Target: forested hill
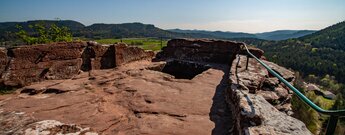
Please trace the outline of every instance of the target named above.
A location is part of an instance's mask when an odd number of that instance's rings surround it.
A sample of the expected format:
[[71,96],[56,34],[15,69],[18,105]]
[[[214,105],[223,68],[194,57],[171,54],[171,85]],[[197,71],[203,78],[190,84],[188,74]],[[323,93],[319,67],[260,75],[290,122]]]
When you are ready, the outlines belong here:
[[83,24],[76,21],[68,20],[55,21],[51,20],[36,20],[36,21],[18,22],[4,22],[0,23],[0,30],[1,34],[7,32],[13,32],[17,31],[17,30],[16,26],[18,25],[22,26],[24,30],[28,31],[32,30],[28,27],[31,25],[33,25],[44,22],[43,23],[48,26],[48,25],[55,24],[59,26],[64,26],[68,27],[71,31],[76,32],[85,28],[85,27]]
[[176,33],[168,31],[158,28],[153,25],[149,24],[135,23],[111,24],[95,24],[88,26],[86,26],[76,21],[68,20],[55,21],[47,20],[36,20],[38,21],[16,22],[8,22],[0,23],[0,41],[4,41],[15,40],[14,33],[19,30],[15,27],[18,25],[22,26],[24,30],[28,31],[29,33],[33,33],[32,29],[29,28],[30,25],[34,25],[38,23],[42,23],[47,26],[48,26],[54,23],[59,26],[65,26],[69,28],[74,36],[76,37],[95,38],[93,39],[102,38],[115,38],[138,37],[166,37],[170,38],[185,37],[207,37],[206,35],[198,34],[190,34]]
[[280,41],[273,41],[259,40],[251,38],[243,39],[234,39],[236,40],[245,42],[256,46],[264,50],[265,54],[268,59],[288,68],[291,68],[297,71],[299,71],[305,76],[312,74],[316,75],[321,77],[327,74],[335,76],[338,81],[345,84],[345,52],[344,48],[345,30],[345,23],[342,22],[329,27],[328,27],[313,34],[299,38],[295,39],[291,39]]
[[178,29],[166,30],[161,29],[151,24],[134,23],[112,24],[102,24],[104,23],[93,24],[89,26],[86,26],[79,22],[71,20],[35,20],[37,21],[17,22],[6,22],[0,23],[0,42],[5,41],[12,41],[17,39],[14,33],[19,30],[15,27],[18,25],[22,26],[24,30],[29,32],[29,34],[36,34],[29,28],[30,24],[32,26],[38,23],[43,23],[47,26],[54,24],[60,26],[64,26],[68,27],[71,31],[74,37],[82,37],[94,39],[109,38],[127,38],[136,37],[134,38],[143,37],[152,37],[175,38],[211,38],[220,39],[243,38],[256,38],[270,40],[282,40],[292,38],[296,38],[313,33],[315,31],[303,30],[280,30],[276,31],[253,34],[240,32],[231,32],[215,31],[193,30],[182,30]]
[[305,36],[300,38],[300,40],[305,42],[308,43],[312,43],[310,44],[314,47],[323,48],[323,47],[335,49],[345,50],[345,21],[339,23],[322,30],[319,31],[310,35]]
[[168,31],[179,33],[192,34],[201,34],[208,35],[210,37],[215,37],[223,39],[238,38],[255,38],[257,37],[253,34],[246,33],[240,32],[231,32],[215,31],[198,30],[190,30],[174,29],[169,29]]
[[155,26],[150,24],[134,23],[124,23],[122,24],[95,24],[85,27],[81,34],[87,36],[85,37],[98,38],[112,38],[133,37],[181,37],[185,35],[185,34],[174,33],[169,31],[166,31],[156,27]]
[[314,30],[278,30],[276,31],[260,33],[257,33],[255,34],[256,38],[268,40],[276,40],[274,41],[284,40],[292,38],[297,38],[305,36],[311,34],[315,32]]
[[276,41],[289,39],[292,38],[297,38],[314,33],[316,31],[310,30],[280,30],[268,32],[259,33],[251,34],[252,33],[234,32],[216,31],[196,30],[189,30],[173,29],[168,30],[176,33],[195,34],[202,34],[211,36],[222,39],[242,38],[254,38],[268,40],[272,40]]

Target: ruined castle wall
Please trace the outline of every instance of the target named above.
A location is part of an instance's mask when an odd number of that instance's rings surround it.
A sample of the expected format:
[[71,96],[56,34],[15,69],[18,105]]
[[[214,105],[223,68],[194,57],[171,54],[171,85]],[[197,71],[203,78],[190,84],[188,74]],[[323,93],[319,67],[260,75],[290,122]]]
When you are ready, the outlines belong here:
[[103,45],[97,44],[92,46],[92,49],[94,53],[94,57],[91,58],[91,61],[92,69],[107,69],[114,68],[116,67],[115,58],[116,58],[115,53],[115,45]]
[[231,62],[234,58],[235,54],[239,53],[241,43],[233,42],[229,41],[215,40],[203,40],[181,39],[173,39],[168,42],[167,46],[162,49],[163,51],[157,54],[156,58],[159,59],[167,59],[171,58],[176,59],[187,60],[203,62],[208,62],[226,64],[231,63]]
[[[10,86],[24,86],[34,82],[50,79],[68,79],[78,74],[80,70],[85,71],[101,69],[110,69],[125,63],[146,58],[153,58],[153,52],[145,51],[142,49],[135,47],[129,47],[125,45],[103,45],[92,42],[61,42],[59,43],[21,46],[7,49],[3,48],[0,49],[0,71],[1,79],[0,81],[1,85]],[[114,50],[118,48],[118,51]]]
[[125,44],[119,44],[115,46],[115,51],[116,65],[122,65],[129,62],[136,61],[141,59],[145,59],[154,57],[154,52],[150,51],[146,51],[140,48],[136,47],[130,47]]
[[47,78],[54,79],[65,79],[69,78],[78,73],[82,61],[80,56],[83,50],[86,46],[86,43],[80,42],[71,42],[69,43],[55,43],[47,45],[41,44],[42,45],[23,46],[11,48],[7,50],[8,63],[6,64],[7,68],[2,74],[2,78],[4,85],[15,86],[22,86],[28,83],[33,82],[39,81],[43,80]]

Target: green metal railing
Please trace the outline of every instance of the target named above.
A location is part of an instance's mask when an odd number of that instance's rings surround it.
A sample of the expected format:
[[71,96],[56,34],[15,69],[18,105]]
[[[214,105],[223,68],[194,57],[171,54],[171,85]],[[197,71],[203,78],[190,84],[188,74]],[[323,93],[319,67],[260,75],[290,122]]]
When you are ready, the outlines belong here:
[[[276,77],[288,87],[303,101],[312,108],[321,114],[330,115],[330,119],[329,119],[326,131],[326,135],[333,135],[335,131],[338,119],[341,116],[345,116],[345,110],[325,110],[321,108],[314,103],[304,95],[297,89],[287,81],[281,76],[273,70],[267,65],[250,52],[247,47],[245,43],[244,46],[248,54],[252,57],[268,70],[270,73]],[[247,63],[246,68],[248,65],[248,56],[247,59]]]

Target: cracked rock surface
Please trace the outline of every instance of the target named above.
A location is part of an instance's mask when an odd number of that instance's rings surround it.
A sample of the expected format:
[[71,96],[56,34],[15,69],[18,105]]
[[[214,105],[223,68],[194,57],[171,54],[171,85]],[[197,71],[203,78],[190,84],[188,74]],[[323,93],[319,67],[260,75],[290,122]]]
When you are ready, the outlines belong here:
[[[17,91],[17,93],[12,95],[0,96],[0,108],[2,108],[2,113],[0,113],[0,127],[4,127],[5,124],[10,124],[3,122],[15,118],[7,115],[10,112],[20,112],[25,113],[26,119],[17,118],[12,125],[19,121],[23,121],[23,126],[18,126],[12,132],[22,132],[29,128],[42,127],[42,123],[49,124],[45,128],[50,130],[55,134],[55,127],[72,130],[76,133],[83,134],[87,129],[90,133],[109,134],[196,134],[200,135],[205,134],[227,134],[231,124],[231,113],[226,104],[223,92],[227,88],[228,84],[227,78],[229,67],[224,65],[215,65],[211,68],[198,75],[191,80],[185,79],[176,79],[172,76],[161,72],[147,69],[155,63],[143,60],[130,63],[113,69],[103,70],[92,70],[90,73],[84,72],[73,78],[66,80],[48,80],[25,87]],[[4,133],[6,129],[0,128],[0,133]],[[60,125],[70,125],[63,127]],[[58,132],[64,132],[64,130],[60,130]]]
[[[245,69],[246,65],[246,56],[238,55],[236,59],[233,62],[231,70],[231,87],[226,90],[227,100],[233,113],[233,126],[235,134],[262,135],[270,135],[268,134],[277,135],[311,135],[311,132],[306,127],[304,123],[288,115],[292,114],[290,101],[292,93],[281,83],[274,77],[270,75],[266,69],[257,62],[251,58],[249,61],[248,69]],[[292,82],[294,78],[293,72],[268,61],[263,61],[266,63],[289,81]]]

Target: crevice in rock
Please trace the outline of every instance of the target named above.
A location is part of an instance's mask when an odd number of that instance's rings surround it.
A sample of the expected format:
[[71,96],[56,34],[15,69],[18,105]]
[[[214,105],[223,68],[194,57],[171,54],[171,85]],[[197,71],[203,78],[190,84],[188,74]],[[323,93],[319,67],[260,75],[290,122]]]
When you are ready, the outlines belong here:
[[82,57],[82,61],[81,70],[84,71],[88,71],[92,70],[92,67],[91,58],[95,58],[95,51],[89,46],[85,48],[81,56]]
[[53,94],[51,93],[55,94],[59,94],[67,92],[65,91],[61,91],[63,90],[48,88],[50,89],[46,89],[43,93],[42,91],[42,94]]
[[145,99],[145,102],[149,104],[153,103],[152,102],[151,100],[147,99]]
[[59,94],[64,93],[67,91],[63,91],[58,89],[53,89],[51,88],[38,90],[30,88],[26,88],[24,89],[20,92],[21,94],[25,93],[29,95],[34,95],[42,93],[43,94]]
[[34,63],[37,64],[40,62],[42,62],[42,60],[47,54],[47,52],[41,52],[43,53],[39,54],[38,58],[36,59]]
[[115,47],[116,46],[113,45],[109,46],[107,50],[103,55],[104,56],[102,56],[100,61],[101,65],[100,69],[108,69],[116,67],[115,64]]
[[19,93],[22,93],[20,94],[25,93],[29,95],[33,95],[37,94],[37,91],[34,89],[27,88],[25,89],[24,89]]
[[40,73],[39,78],[44,78],[47,73],[49,72],[49,68],[46,68]]
[[14,53],[12,49],[7,49],[7,56],[10,57],[15,57]]
[[7,62],[5,66],[4,72],[8,71],[9,67],[10,67],[11,61],[14,56],[14,54],[13,50],[9,49],[8,48],[6,55],[7,53]]
[[84,102],[80,102],[76,103],[67,105],[64,105],[53,108],[42,110],[36,111],[38,112],[36,113],[41,112],[51,111],[63,108],[68,107],[82,103],[86,103]]
[[176,119],[181,120],[181,118],[183,118],[187,117],[186,115],[174,114],[172,114],[164,112],[158,112],[144,111],[133,111],[134,115],[138,118],[141,118],[141,114],[156,115],[164,115],[176,118]]
[[112,127],[113,126],[121,122],[121,120],[122,116],[121,118],[117,120],[111,124],[107,127],[100,131],[102,133],[106,131]]

